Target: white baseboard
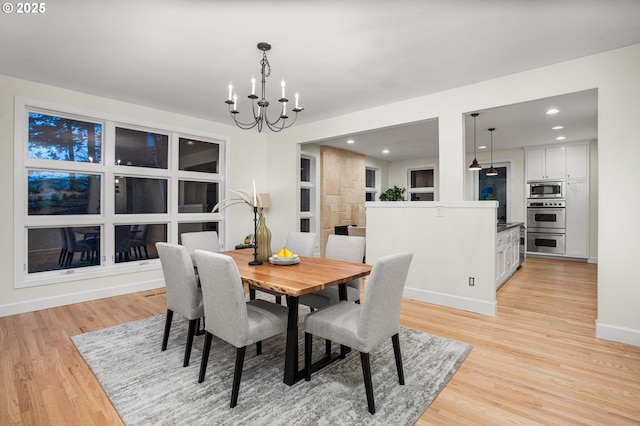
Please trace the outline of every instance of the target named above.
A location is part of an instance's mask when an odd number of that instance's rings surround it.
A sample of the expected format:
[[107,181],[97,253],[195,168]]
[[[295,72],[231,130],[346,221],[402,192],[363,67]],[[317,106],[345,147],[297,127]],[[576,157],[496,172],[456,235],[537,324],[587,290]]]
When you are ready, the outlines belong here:
[[480,300],[446,294],[418,289],[412,288],[404,288],[404,297],[414,300],[430,303],[480,314],[490,316],[496,316],[497,302],[488,302]]
[[119,286],[68,294],[3,305],[0,305],[0,317],[13,315],[45,309],[105,298],[147,290],[165,287],[164,280],[160,279]]
[[628,344],[636,346],[640,346],[640,330],[606,324],[604,324],[596,320],[596,337],[602,339]]
[[598,262],[598,258],[596,257],[591,257],[588,259],[588,263],[592,263],[597,264]]

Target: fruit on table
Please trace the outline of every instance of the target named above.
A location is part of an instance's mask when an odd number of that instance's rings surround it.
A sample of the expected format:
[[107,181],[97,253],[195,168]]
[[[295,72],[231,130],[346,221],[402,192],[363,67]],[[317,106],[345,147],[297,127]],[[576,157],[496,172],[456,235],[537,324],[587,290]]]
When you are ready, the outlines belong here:
[[284,246],[278,253],[277,256],[281,258],[288,258],[293,257],[296,255]]

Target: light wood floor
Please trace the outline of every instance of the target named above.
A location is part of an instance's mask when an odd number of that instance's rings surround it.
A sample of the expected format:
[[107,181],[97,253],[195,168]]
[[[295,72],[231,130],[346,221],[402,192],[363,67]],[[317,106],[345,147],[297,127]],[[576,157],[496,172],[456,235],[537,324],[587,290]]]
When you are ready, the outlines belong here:
[[[596,265],[528,258],[522,268],[498,291],[498,312],[495,318],[407,300],[403,303],[401,323],[405,326],[471,344],[475,348],[451,381],[416,424],[484,424],[488,425],[519,424],[592,424],[615,425],[640,424],[640,347],[595,339],[596,299]],[[121,424],[120,419],[68,337],[165,312],[165,294],[162,289],[7,317],[0,318],[0,424],[55,425]]]

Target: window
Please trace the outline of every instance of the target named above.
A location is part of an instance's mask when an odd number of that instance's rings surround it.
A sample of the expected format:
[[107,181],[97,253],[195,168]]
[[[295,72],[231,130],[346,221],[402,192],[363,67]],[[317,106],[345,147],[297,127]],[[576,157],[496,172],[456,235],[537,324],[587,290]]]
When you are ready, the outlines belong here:
[[408,170],[408,174],[409,186],[408,193],[410,201],[435,201],[435,169],[432,167],[426,167],[424,168]]
[[505,165],[494,165],[494,167],[498,172],[498,176],[486,176],[488,169],[483,169],[478,172],[478,188],[477,192],[478,196],[477,200],[491,200],[498,201],[497,218],[498,222],[507,222],[509,201],[508,192],[508,165],[504,164]]
[[178,232],[218,230],[225,215],[211,212],[224,185],[224,165],[222,161],[225,141],[218,138],[186,135],[168,128],[147,128],[126,120],[115,121],[98,113],[71,111],[61,107],[16,99],[16,147],[16,159],[15,180],[21,183],[22,191],[16,191],[14,244],[15,252],[25,254],[15,256],[16,288],[81,279],[85,270],[93,277],[124,273],[127,264],[136,266],[136,270],[160,268],[154,244],[160,241],[178,241]]
[[300,204],[299,208],[300,222],[299,224],[301,232],[315,232],[315,227],[317,214],[315,210],[316,208],[316,158],[312,156],[302,155],[300,158]]
[[379,191],[379,173],[378,169],[367,167],[365,171],[365,190],[366,192],[365,197],[365,201],[376,201],[377,195]]

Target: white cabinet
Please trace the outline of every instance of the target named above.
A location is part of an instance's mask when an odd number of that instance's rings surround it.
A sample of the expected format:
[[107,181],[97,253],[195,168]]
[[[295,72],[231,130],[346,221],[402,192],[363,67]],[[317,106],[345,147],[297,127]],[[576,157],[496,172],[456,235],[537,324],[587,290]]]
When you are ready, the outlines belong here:
[[517,226],[498,233],[496,239],[496,288],[500,287],[517,269],[519,265],[519,256],[520,230]]
[[571,179],[584,178],[588,178],[589,161],[588,152],[588,144],[582,144],[580,145],[568,145],[566,148],[566,178]]
[[543,148],[528,150],[526,156],[527,180],[531,181],[553,179],[560,179],[564,178],[566,173],[565,156],[565,147]]
[[574,178],[588,178],[588,172],[589,163],[588,154],[588,144],[577,144],[573,145],[531,149],[526,151],[526,172],[528,181],[552,180]]
[[566,243],[565,255],[569,257],[575,257],[584,258],[588,257],[589,233],[589,202],[588,198],[589,190],[588,179],[567,179],[565,188],[566,194],[566,234],[565,239]]

